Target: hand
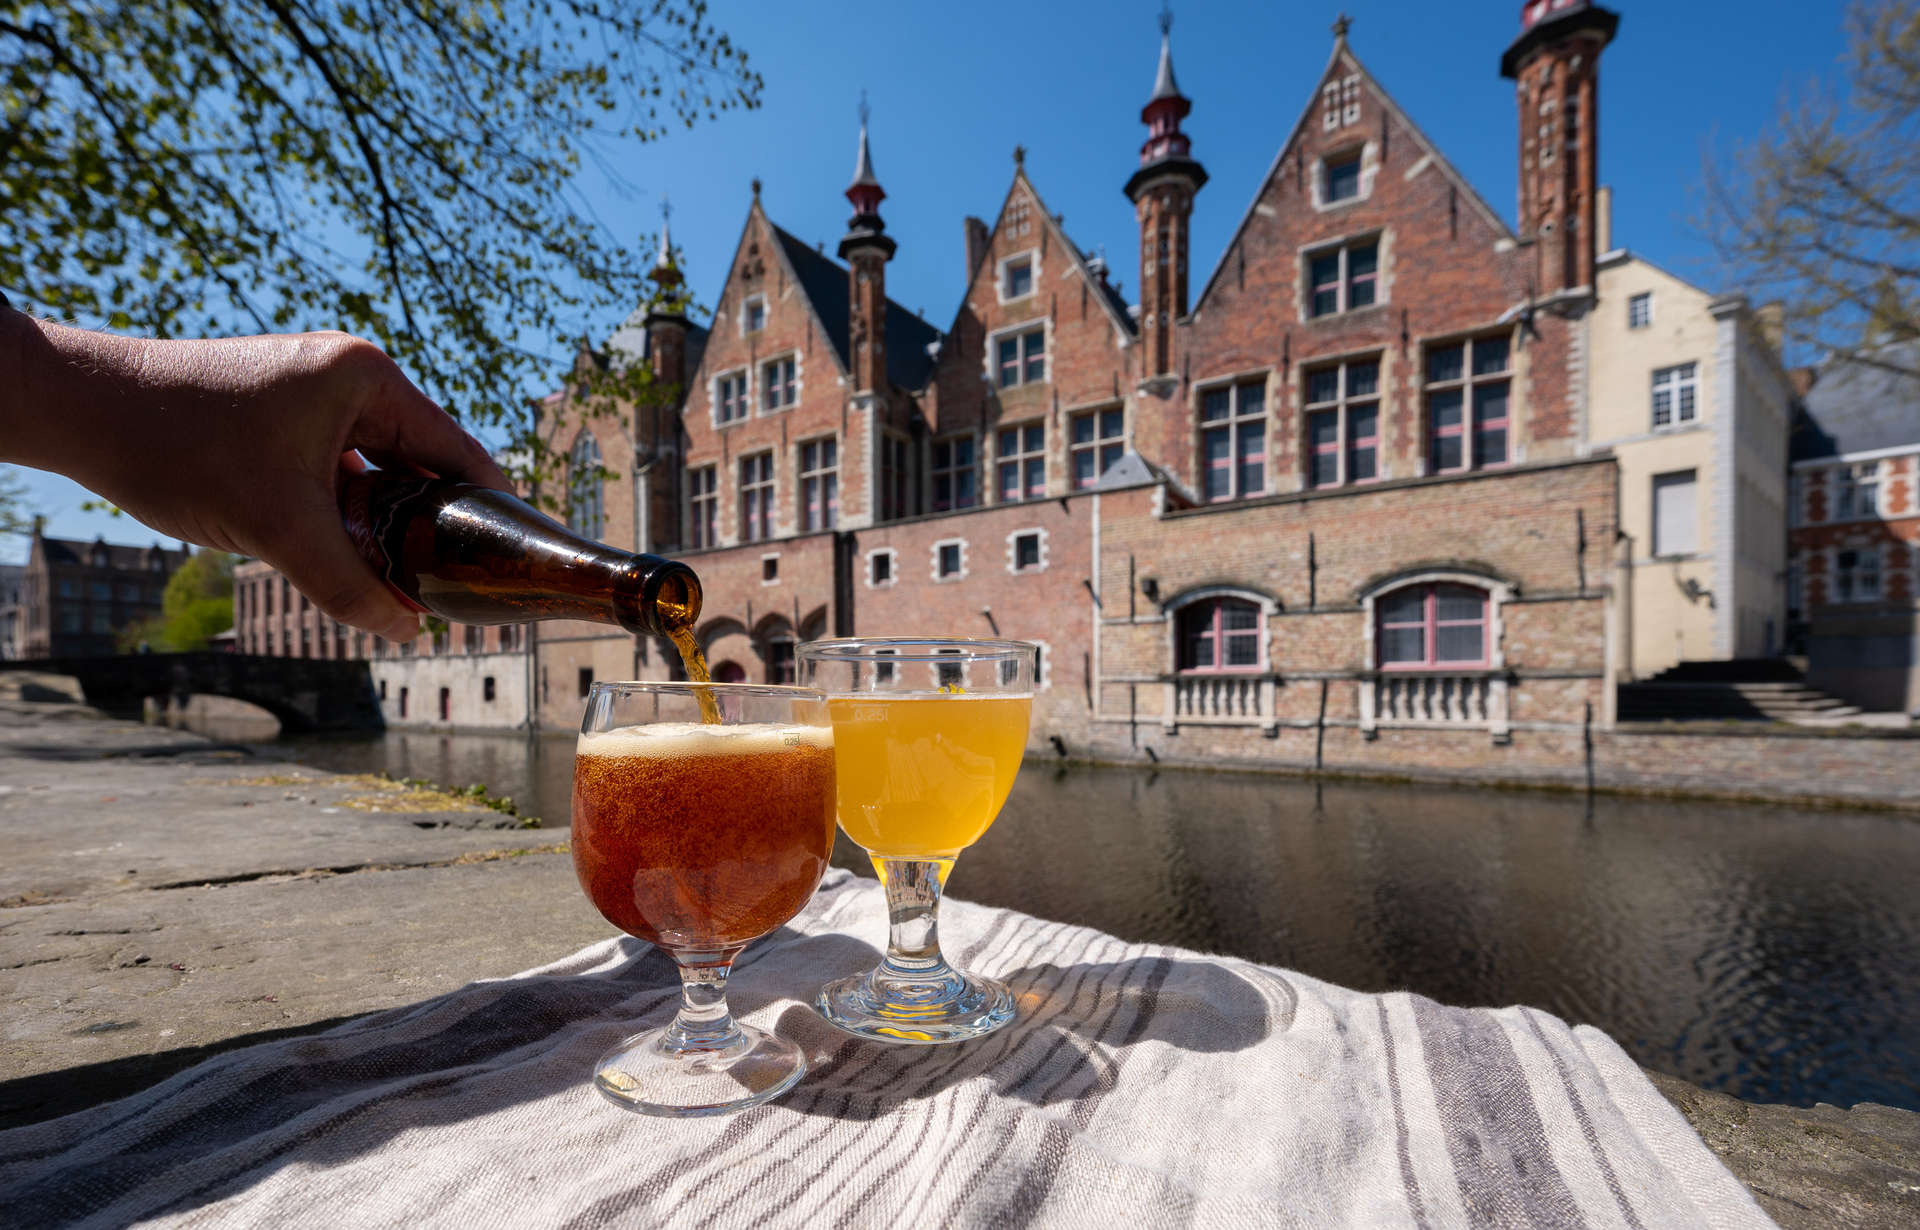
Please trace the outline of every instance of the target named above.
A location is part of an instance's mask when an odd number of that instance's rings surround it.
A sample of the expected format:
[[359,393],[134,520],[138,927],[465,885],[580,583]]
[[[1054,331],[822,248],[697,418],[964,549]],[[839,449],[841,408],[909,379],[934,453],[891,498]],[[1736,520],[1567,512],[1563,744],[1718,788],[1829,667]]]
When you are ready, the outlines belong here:
[[161,532],[198,544],[259,558],[277,569],[327,614],[392,640],[411,640],[419,621],[358,556],[342,526],[336,499],[342,473],[359,465],[355,452],[384,468],[427,472],[506,490],[512,488],[480,444],[412,384],[378,346],[339,332],[196,341],[139,341],[38,322],[0,307],[0,458],[64,473]]

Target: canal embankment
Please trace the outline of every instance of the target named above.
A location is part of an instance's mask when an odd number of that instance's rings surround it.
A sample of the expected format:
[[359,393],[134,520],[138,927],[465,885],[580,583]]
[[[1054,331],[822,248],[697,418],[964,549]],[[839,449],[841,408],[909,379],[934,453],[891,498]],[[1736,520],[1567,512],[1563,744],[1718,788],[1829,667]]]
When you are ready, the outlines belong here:
[[[543,963],[605,936],[606,926],[576,889],[560,817],[539,830],[464,796],[414,789],[374,775],[330,773],[186,733],[103,719],[48,680],[0,698],[0,827],[10,856],[0,868],[0,988],[11,1008],[0,1050],[0,1126],[28,1123],[135,1092],[219,1050],[293,1032],[312,1031]],[[1783,1226],[1905,1225],[1920,1217],[1920,1115],[1870,1106],[1847,1109],[1754,1105],[1663,1077],[1657,1083]],[[1159,854],[1171,875],[1192,851]],[[1099,874],[1100,852],[1090,849],[1084,875]]]

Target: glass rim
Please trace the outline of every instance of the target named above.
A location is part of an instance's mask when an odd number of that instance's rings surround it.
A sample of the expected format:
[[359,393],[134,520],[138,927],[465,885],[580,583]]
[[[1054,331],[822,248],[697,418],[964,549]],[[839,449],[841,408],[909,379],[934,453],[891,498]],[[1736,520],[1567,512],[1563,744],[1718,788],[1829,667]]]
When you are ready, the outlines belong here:
[[809,641],[797,646],[796,657],[825,661],[909,663],[919,662],[940,663],[956,660],[985,661],[1011,660],[1023,657],[1031,659],[1037,648],[1034,642],[1010,639],[923,636],[919,637],[874,637],[832,638]]
[[590,695],[602,693],[643,694],[651,693],[672,694],[689,694],[702,690],[733,696],[752,695],[792,699],[825,699],[827,693],[813,686],[718,682],[703,683],[687,680],[596,681],[590,684]]

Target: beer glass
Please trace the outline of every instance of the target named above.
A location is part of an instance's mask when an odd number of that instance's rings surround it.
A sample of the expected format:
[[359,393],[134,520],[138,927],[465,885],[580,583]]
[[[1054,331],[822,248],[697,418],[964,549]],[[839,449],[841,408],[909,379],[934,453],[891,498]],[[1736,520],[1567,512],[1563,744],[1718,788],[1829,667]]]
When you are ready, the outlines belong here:
[[[596,1062],[592,1083],[609,1100],[633,1110],[662,1117],[725,1114],[772,1098],[792,1087],[805,1072],[804,1054],[795,1044],[732,1019],[724,995],[732,963],[746,945],[787,922],[809,901],[827,866],[834,834],[835,783],[831,729],[822,694],[802,688],[677,682],[599,682],[590,689],[577,748],[572,803],[572,853],[579,884],[613,926],[662,948],[678,964],[682,985],[679,1013],[667,1027],[630,1036]],[[718,723],[701,721],[700,692],[717,701]]]
[[869,638],[809,642],[796,653],[801,682],[826,692],[834,737],[839,825],[849,838],[868,852],[887,896],[890,928],[887,953],[876,969],[823,987],[814,1005],[832,1023],[861,1037],[907,1043],[940,1043],[980,1037],[1012,1021],[1015,1005],[1005,985],[953,969],[941,954],[937,932],[938,899],[958,854],[982,836],[1004,804],[1024,755],[1031,711],[1036,651],[1028,642],[944,638]]

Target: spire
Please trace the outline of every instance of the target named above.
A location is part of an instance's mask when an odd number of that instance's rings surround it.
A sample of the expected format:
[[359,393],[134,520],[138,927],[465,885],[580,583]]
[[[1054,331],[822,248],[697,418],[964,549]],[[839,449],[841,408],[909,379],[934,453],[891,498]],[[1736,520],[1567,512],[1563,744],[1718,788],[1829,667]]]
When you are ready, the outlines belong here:
[[866,248],[882,250],[884,259],[890,258],[895,248],[894,240],[884,234],[885,224],[879,214],[879,204],[887,196],[873,170],[868,131],[870,109],[863,89],[859,105],[860,131],[854,178],[844,193],[855,209],[848,231],[839,244],[838,252],[844,260],[854,251]]
[[662,227],[660,234],[658,251],[655,264],[649,276],[664,287],[678,284],[682,278],[674,259],[670,234],[671,203],[663,193],[661,205]]
[[868,131],[870,109],[863,89],[859,109],[861,121],[857,159],[854,177],[845,194],[854,207],[856,218],[872,217],[877,220],[879,203],[886,195],[873,170]]
[[1190,141],[1180,129],[1180,121],[1191,111],[1191,102],[1179,91],[1174,74],[1170,49],[1171,12],[1163,6],[1159,21],[1162,37],[1154,90],[1141,112],[1141,120],[1149,126],[1149,136],[1141,150],[1142,167],[1172,158],[1187,159],[1190,151]]
[[1171,60],[1170,41],[1170,31],[1173,19],[1170,10],[1164,4],[1158,21],[1162,36],[1159,62],[1154,89],[1149,102],[1170,98],[1181,98],[1174,74]]

